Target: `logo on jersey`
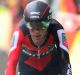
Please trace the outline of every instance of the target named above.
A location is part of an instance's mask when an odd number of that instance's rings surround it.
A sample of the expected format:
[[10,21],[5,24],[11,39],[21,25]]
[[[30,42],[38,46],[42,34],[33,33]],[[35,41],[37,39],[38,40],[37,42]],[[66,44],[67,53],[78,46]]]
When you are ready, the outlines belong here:
[[10,47],[13,47],[14,45],[15,36],[12,36],[11,45]]
[[67,47],[68,49],[68,43],[67,42],[65,33],[62,33],[62,41],[63,45]]

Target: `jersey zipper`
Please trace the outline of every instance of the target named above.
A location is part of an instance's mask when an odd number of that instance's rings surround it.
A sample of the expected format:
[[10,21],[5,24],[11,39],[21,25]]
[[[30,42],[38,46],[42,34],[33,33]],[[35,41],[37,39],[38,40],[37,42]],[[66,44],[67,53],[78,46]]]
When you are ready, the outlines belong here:
[[40,60],[40,46],[38,46],[38,54],[37,55]]

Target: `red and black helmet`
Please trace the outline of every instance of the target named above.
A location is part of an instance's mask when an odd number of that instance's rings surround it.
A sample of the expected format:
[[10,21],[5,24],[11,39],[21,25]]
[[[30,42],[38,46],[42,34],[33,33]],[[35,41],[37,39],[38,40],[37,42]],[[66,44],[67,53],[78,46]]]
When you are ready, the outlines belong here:
[[47,28],[48,27],[50,22],[49,22],[51,18],[51,13],[52,15],[51,10],[48,4],[44,2],[36,0],[34,1],[33,1],[26,5],[26,8],[25,6],[23,17],[25,21],[29,28],[31,24],[29,23],[34,22],[37,24],[39,22],[40,22],[44,25],[43,26]]

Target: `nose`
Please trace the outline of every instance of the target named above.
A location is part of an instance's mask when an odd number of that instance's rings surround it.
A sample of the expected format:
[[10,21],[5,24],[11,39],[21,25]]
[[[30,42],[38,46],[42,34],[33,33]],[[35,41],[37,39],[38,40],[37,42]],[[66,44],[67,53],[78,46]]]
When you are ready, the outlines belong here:
[[34,34],[39,34],[41,29],[38,27],[36,27],[34,31],[36,33]]
[[40,31],[42,29],[39,27],[35,27],[35,31]]
[[40,31],[40,29],[35,29],[35,33],[39,33]]

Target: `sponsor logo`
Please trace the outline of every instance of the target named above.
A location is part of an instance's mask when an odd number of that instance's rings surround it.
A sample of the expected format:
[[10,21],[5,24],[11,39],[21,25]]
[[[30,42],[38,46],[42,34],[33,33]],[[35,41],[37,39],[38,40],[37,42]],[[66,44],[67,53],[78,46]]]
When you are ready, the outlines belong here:
[[30,16],[30,18],[35,19],[39,19],[41,17],[37,16]]
[[52,10],[50,8],[49,13],[52,13]]
[[72,65],[68,64],[67,75],[72,75],[71,66]]
[[46,18],[48,18],[49,21],[52,17],[52,15],[50,15]]
[[40,16],[40,12],[31,12],[30,14],[30,18],[33,19],[39,19],[40,18],[39,14]]
[[62,33],[62,41],[63,45],[67,47],[68,49],[68,42],[67,42],[65,33]]
[[18,72],[18,75],[20,75],[20,72]]
[[40,12],[31,12],[30,15],[40,15]]

